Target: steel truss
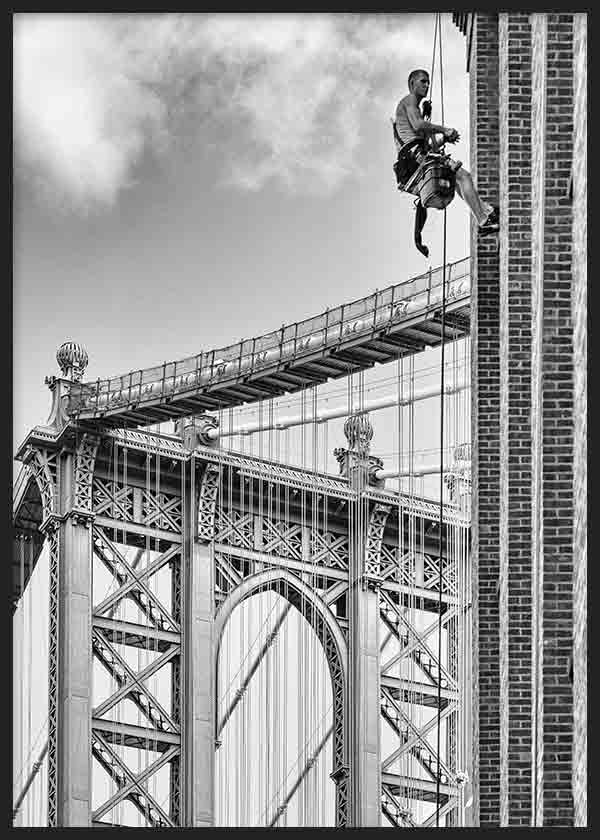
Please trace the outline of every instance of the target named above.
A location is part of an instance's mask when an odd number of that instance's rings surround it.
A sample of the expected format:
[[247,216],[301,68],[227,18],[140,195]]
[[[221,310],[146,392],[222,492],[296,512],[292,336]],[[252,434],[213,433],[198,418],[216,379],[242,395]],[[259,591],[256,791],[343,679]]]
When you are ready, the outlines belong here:
[[[356,488],[348,480],[321,475],[316,489],[312,473],[278,467],[258,458],[220,454],[201,447],[190,453],[176,440],[137,432],[90,435],[68,426],[66,434],[29,436],[21,453],[29,471],[28,483],[40,490],[37,509],[32,491],[20,489],[19,511],[28,498],[27,532],[34,514],[50,551],[48,825],[115,825],[114,814],[127,802],[149,827],[213,825],[213,778],[203,780],[207,793],[198,789],[198,761],[210,777],[215,766],[198,751],[213,754],[231,708],[219,720],[214,701],[219,640],[235,605],[266,587],[288,597],[290,610],[303,600],[306,616],[322,643],[333,687],[333,725],[330,733],[338,826],[389,823],[400,826],[432,823],[432,816],[419,821],[411,803],[434,802],[440,792],[440,816],[456,820],[459,804],[458,771],[456,753],[459,701],[467,686],[459,684],[456,667],[458,598],[456,572],[448,554],[451,529],[468,529],[468,521],[455,510],[447,510],[442,537],[443,591],[439,593],[438,537],[424,539],[421,553],[411,552],[402,535],[417,527],[425,534],[439,519],[438,507],[368,487]],[[353,686],[350,675],[357,666],[348,599],[363,598],[374,608],[382,634],[377,646],[378,678],[367,701],[379,710],[378,732],[389,727],[399,747],[381,755],[375,819],[372,802],[355,802],[364,745],[352,734]],[[97,802],[89,770],[90,755],[107,776],[111,795]],[[170,775],[168,803],[158,802],[149,782],[166,766]],[[201,678],[213,686],[204,708],[209,728],[198,729],[201,687],[196,670],[205,665]],[[208,648],[193,634],[201,597],[207,601],[202,618],[210,629]],[[92,696],[93,668],[102,670],[112,686],[106,697]],[[155,695],[150,678],[170,671],[168,701]],[[352,533],[350,511],[359,504],[366,513],[364,534]],[[443,608],[441,627],[446,639],[444,662],[434,652],[440,602]],[[408,703],[436,713],[418,728],[407,713]],[[139,670],[132,666],[130,651],[150,650],[155,658]],[[108,592],[96,597],[93,581],[100,568],[112,583]],[[412,625],[410,603],[431,616],[424,630]],[[116,712],[127,703],[144,719],[144,725],[134,724]],[[442,755],[432,745],[440,721],[445,733]],[[419,677],[398,676],[393,670],[407,661]],[[408,755],[420,775],[401,775]],[[91,619],[82,625],[78,606],[82,599]],[[112,465],[127,458],[127,478]],[[168,592],[152,583],[168,574]],[[267,492],[275,500],[266,513],[262,500]],[[141,772],[131,756],[144,755]],[[390,642],[397,652],[384,655]]]

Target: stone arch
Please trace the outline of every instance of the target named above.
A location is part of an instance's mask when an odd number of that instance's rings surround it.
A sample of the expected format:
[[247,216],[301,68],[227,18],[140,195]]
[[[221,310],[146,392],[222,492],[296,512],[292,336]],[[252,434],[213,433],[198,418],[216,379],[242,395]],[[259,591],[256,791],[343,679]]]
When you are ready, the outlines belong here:
[[213,670],[215,677],[215,709],[218,692],[217,680],[219,652],[225,626],[235,608],[248,598],[260,591],[272,590],[284,597],[298,610],[302,600],[304,610],[303,614],[321,642],[332,682],[334,730],[333,735],[333,778],[336,784],[336,827],[348,826],[348,740],[347,699],[348,683],[347,666],[348,658],[346,641],[333,613],[321,598],[300,579],[285,569],[276,568],[256,573],[244,579],[225,599],[215,619]]

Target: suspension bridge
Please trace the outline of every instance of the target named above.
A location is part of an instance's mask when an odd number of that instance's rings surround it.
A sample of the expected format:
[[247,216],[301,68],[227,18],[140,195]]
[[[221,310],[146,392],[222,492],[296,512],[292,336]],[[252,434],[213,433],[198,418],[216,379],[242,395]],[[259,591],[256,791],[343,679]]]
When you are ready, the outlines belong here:
[[[173,363],[93,382],[84,380],[88,352],[70,341],[56,353],[61,375],[46,378],[53,400],[48,424],[33,428],[17,451],[23,467],[14,487],[12,593],[17,669],[15,825],[174,826],[264,826],[463,825],[469,823],[471,763],[470,682],[470,547],[469,338],[470,262],[452,263],[279,330]],[[440,353],[445,343],[444,376],[440,381]],[[428,478],[439,492],[424,492]]]

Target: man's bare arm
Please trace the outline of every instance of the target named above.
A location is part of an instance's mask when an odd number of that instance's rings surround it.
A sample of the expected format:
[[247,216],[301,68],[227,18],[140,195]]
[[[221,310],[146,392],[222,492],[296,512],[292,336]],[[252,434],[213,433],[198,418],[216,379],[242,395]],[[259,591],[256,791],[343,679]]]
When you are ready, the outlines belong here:
[[458,133],[453,129],[442,125],[436,124],[424,119],[416,103],[408,101],[405,104],[406,113],[409,124],[415,133],[426,135],[441,134],[449,138],[454,134],[458,140]]

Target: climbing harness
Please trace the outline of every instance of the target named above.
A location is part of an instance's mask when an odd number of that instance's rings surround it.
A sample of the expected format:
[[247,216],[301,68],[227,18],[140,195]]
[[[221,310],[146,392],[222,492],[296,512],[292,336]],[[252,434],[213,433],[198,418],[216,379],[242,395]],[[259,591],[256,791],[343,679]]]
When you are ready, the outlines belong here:
[[[404,143],[398,134],[395,120],[392,119],[393,133],[398,150],[397,159],[393,167],[398,189],[416,196],[415,206],[416,210],[415,216],[414,239],[416,247],[425,257],[429,257],[429,249],[422,243],[421,236],[429,208],[444,210],[455,197],[456,173],[461,164],[453,161],[443,150],[443,144],[429,147],[429,141],[424,138],[416,138]],[[422,101],[423,115],[425,119],[431,119],[431,99]],[[431,78],[433,83],[433,68],[435,64],[435,53],[438,22],[436,18],[436,27],[434,35],[434,53]],[[440,34],[440,54],[441,52],[441,32]]]
[[[421,242],[421,233],[427,218],[428,208],[443,210],[449,205],[455,196],[456,176],[456,167],[449,156],[442,152],[427,151],[424,147],[425,141],[417,138],[400,146],[397,159],[394,166],[398,189],[416,196],[415,207],[416,207],[414,236],[416,247],[427,258],[430,250]],[[415,152],[420,146],[422,159],[415,158]],[[394,136],[399,141],[395,123],[393,124]]]

